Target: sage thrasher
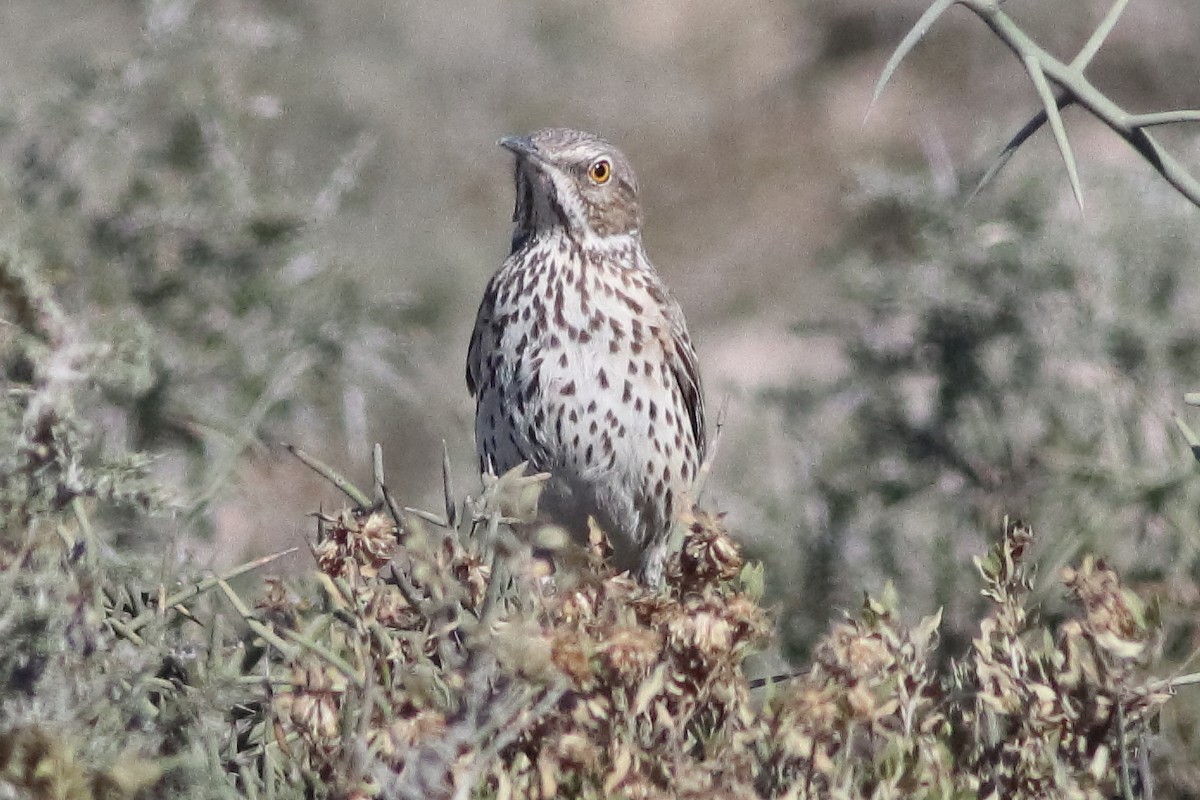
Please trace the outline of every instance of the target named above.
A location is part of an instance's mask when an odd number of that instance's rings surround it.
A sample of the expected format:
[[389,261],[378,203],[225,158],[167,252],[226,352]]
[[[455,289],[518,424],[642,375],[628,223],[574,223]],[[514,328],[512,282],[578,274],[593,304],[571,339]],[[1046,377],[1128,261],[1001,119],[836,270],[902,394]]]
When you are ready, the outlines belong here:
[[525,137],[507,137],[498,143],[514,154],[516,195],[511,253],[487,285],[470,341],[466,373],[467,386],[476,400],[476,440],[482,468],[500,474],[522,463],[551,475],[541,494],[539,514],[567,529],[578,540],[587,542],[589,516],[609,536],[617,568],[633,570],[645,583],[660,584],[671,526],[687,500],[706,448],[705,413],[697,361],[681,310],[649,260],[642,243],[636,176],[622,152],[594,135],[567,129],[544,129]]

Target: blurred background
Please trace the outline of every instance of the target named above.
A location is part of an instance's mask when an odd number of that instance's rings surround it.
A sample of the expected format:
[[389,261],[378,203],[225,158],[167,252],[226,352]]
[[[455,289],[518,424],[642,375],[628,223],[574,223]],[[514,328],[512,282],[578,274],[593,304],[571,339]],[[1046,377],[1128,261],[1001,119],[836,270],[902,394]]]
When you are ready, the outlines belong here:
[[[800,657],[831,614],[894,581],[916,615],[944,606],[950,625],[977,606],[970,564],[1012,514],[1044,533],[1047,587],[1062,564],[1088,549],[1118,562],[1137,585],[1170,598],[1177,619],[1164,650],[1185,659],[1194,643],[1197,501],[1191,456],[1170,425],[1184,392],[1200,387],[1196,213],[1114,135],[1076,109],[1066,113],[1088,200],[1086,215],[1076,208],[1050,135],[1040,132],[969,207],[964,198],[1001,146],[1036,111],[1036,98],[1020,65],[972,14],[953,8],[899,70],[868,118],[873,82],[926,0],[797,0],[479,3],[121,0],[10,0],[0,7],[0,135],[5,243],[32,261],[87,336],[97,342],[96,389],[88,408],[95,452],[146,452],[155,480],[169,488],[165,512],[115,525],[117,542],[136,547],[156,530],[199,560],[224,565],[311,537],[311,512],[343,501],[275,443],[292,441],[365,485],[373,442],[383,443],[390,485],[406,504],[440,508],[443,439],[460,494],[479,487],[462,363],[483,284],[508,252],[512,168],[496,139],[554,124],[596,131],[623,147],[641,176],[649,252],[682,304],[698,345],[710,408],[725,408],[725,426],[705,502],[727,511],[730,528],[767,567],[768,590],[790,653]],[[1147,0],[1132,5],[1088,73],[1115,100],[1138,112],[1200,106],[1200,16],[1191,0]],[[1052,53],[1070,59],[1107,11],[1108,2],[1009,0],[1004,9]],[[1193,131],[1161,132],[1180,158],[1198,163]]]

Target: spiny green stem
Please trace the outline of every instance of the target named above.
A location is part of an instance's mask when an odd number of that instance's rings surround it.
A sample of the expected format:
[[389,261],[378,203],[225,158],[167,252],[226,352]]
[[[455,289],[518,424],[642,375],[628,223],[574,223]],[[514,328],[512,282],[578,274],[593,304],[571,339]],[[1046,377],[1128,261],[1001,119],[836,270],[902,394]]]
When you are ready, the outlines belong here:
[[297,447],[288,443],[282,443],[285,448],[302,462],[327,480],[349,497],[359,508],[370,508],[372,503],[369,497],[355,486],[347,479],[328,465]]
[[217,587],[220,582],[230,580],[243,574],[257,569],[282,557],[298,551],[299,547],[294,547],[243,564],[219,575],[206,578],[167,597],[161,602],[161,607],[144,612],[124,625],[129,631],[135,632],[159,617],[162,612],[213,588]]

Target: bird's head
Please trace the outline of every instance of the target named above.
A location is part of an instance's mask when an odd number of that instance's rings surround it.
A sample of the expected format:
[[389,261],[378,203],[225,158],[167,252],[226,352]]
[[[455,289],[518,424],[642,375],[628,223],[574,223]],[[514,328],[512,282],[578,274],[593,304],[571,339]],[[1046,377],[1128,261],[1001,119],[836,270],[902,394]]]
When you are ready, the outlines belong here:
[[638,235],[641,223],[636,177],[625,156],[611,144],[594,135],[565,128],[547,128],[526,136],[502,138],[498,143],[516,156],[515,175],[514,248],[530,237],[558,228],[585,246],[615,237]]

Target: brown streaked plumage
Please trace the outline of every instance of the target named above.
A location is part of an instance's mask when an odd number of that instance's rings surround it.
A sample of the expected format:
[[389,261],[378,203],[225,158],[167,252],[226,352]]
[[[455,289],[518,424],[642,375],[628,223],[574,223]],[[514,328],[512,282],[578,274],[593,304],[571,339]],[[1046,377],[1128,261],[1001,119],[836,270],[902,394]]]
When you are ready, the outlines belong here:
[[482,468],[501,473],[523,462],[551,475],[542,496],[542,513],[584,540],[589,515],[611,537],[617,567],[632,569],[647,583],[660,582],[670,528],[689,494],[706,448],[704,406],[696,358],[681,311],[644,252],[636,175],[621,152],[597,136],[568,129],[544,129],[526,137],[501,139],[500,144],[514,154],[516,199],[511,253],[486,287],[469,345],[466,375],[469,390],[476,399],[476,437]]

